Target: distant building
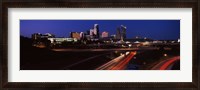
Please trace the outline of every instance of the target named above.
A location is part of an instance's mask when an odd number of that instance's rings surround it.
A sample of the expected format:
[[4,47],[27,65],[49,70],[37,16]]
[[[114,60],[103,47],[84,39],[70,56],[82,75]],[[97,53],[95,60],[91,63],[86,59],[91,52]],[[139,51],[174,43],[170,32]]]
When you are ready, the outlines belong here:
[[94,29],[94,34],[95,38],[99,38],[99,25],[98,24],[94,24],[94,28],[93,31]]
[[90,35],[93,36],[94,36],[94,29],[90,29]]
[[33,46],[44,47],[44,46],[48,47],[50,42],[49,42],[48,38],[55,38],[55,35],[49,33],[43,34],[38,33],[34,33],[33,35],[32,33],[33,44],[32,42]]
[[117,29],[116,35],[116,39],[121,39],[121,32],[119,26]]
[[121,26],[121,35],[122,39],[126,39],[126,28],[127,30],[126,26],[122,25]]
[[80,39],[84,39],[85,35],[85,33],[84,32],[80,32]]
[[[89,36],[92,40],[94,38],[99,38],[99,25],[98,24],[94,24],[94,27],[88,31],[87,30],[87,34],[85,35],[91,35]],[[88,37],[88,36],[87,36],[87,37]]]
[[103,32],[102,33],[102,38],[107,38],[109,35],[109,33],[105,31]]
[[71,36],[70,34],[71,38],[75,38],[79,40],[80,40],[81,36],[80,38],[80,33],[78,32],[71,32]]
[[54,38],[56,36],[54,35],[49,33],[43,34],[38,33],[34,33],[33,35],[32,33],[32,38],[33,40],[37,40],[47,38]]
[[50,39],[51,44],[62,44],[62,42],[77,42],[77,39],[75,38],[48,38],[49,41]]
[[33,40],[37,40],[41,38],[42,34],[38,33],[34,33],[33,35],[32,33],[32,38]]
[[117,28],[116,39],[121,39],[123,41],[125,38],[126,40],[126,28],[127,30],[126,26],[122,25],[121,26]]
[[163,43],[163,41],[160,41],[156,40],[151,43]]
[[112,39],[116,39],[116,35],[114,34],[112,35],[111,36]]
[[44,34],[40,37],[43,38],[54,38],[55,36],[55,35],[48,33]]
[[89,35],[85,35],[85,38],[88,40],[92,39],[91,38],[91,36]]

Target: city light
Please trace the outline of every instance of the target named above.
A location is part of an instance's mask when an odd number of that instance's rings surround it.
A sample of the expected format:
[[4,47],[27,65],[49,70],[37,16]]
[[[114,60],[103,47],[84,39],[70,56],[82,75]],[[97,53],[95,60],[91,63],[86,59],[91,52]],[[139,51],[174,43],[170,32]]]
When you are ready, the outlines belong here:
[[[128,25],[127,26],[123,23],[121,23],[115,27],[113,31],[103,27],[105,25],[97,24],[93,24],[88,28],[84,28],[84,30],[70,30],[64,33],[66,36],[62,37],[54,35],[55,33],[33,33],[29,40],[23,37],[20,37],[20,42],[22,49],[23,58],[22,58],[25,63],[23,62],[22,68],[28,68],[29,64],[30,63],[25,61],[31,59],[33,60],[29,60],[35,64],[30,66],[32,68],[36,67],[41,69],[47,67],[48,69],[55,66],[56,69],[69,70],[158,70],[163,69],[161,70],[173,69],[178,70],[172,65],[179,66],[181,65],[175,64],[180,60],[179,55],[180,57],[180,39],[165,40],[159,39],[155,39],[151,38],[150,32],[149,35],[144,35],[139,33],[134,33],[128,34],[135,29],[130,29]],[[29,56],[29,50],[32,56],[33,55],[30,59]]]

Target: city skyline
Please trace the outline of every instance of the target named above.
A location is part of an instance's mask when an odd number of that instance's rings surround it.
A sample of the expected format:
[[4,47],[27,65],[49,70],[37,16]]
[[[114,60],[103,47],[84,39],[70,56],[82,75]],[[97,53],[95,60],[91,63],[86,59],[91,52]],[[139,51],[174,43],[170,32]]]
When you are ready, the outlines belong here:
[[[180,70],[180,20],[20,20],[20,31],[20,70]],[[27,38],[26,35],[29,37],[31,38]]]
[[105,31],[109,33],[109,35],[117,34],[117,28],[123,25],[127,27],[126,34],[129,39],[134,37],[137,36],[145,37],[153,39],[162,40],[172,40],[179,39],[180,37],[180,21],[178,20],[20,20],[20,35],[27,37],[31,37],[31,34],[36,33],[50,33],[56,35],[56,37],[68,37],[70,36],[70,32],[86,32],[91,29],[94,28],[94,25],[97,24],[99,25],[99,33],[101,36],[101,33]]

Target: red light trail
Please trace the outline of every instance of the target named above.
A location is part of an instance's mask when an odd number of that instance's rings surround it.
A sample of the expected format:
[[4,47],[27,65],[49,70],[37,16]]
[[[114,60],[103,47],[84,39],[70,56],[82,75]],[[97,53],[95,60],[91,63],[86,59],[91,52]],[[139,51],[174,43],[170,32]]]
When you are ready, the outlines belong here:
[[176,61],[180,60],[180,56],[176,56],[165,60],[163,60],[159,62],[153,67],[152,66],[151,70],[168,70],[170,66],[174,64]]
[[160,70],[165,70],[172,64],[176,61],[180,60],[180,56],[176,56],[178,57],[175,57],[169,60],[163,64],[160,68]]
[[96,70],[124,70],[126,67],[128,63],[133,57],[136,53],[137,52],[130,52],[126,57],[125,55],[127,54],[122,55],[118,57],[103,65],[97,68]]
[[136,53],[137,52],[131,52],[127,57],[115,66],[112,68],[110,69],[113,70],[124,70],[129,61],[131,60]]

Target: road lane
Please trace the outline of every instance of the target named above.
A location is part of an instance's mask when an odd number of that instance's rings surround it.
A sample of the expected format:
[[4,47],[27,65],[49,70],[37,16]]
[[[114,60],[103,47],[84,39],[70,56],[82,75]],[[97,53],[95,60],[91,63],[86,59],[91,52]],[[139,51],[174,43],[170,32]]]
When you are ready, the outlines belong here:
[[131,52],[125,52],[127,53],[123,54],[116,58],[112,60],[107,63],[106,63],[103,65],[97,68],[96,70],[109,70],[114,66],[120,62],[123,58],[126,58],[124,57],[130,53]]
[[110,70],[124,70],[128,64],[131,59],[133,58],[136,53],[137,52],[131,52],[127,57],[115,66]]
[[176,57],[168,58],[170,59],[160,61],[160,62],[150,69],[153,70],[168,70],[170,65],[171,65],[177,61],[180,60],[180,56],[174,56]]
[[142,47],[140,48],[120,48],[106,49],[50,49],[53,51],[62,52],[66,51],[75,52],[80,52],[93,51],[131,51],[144,50],[159,50],[159,48],[155,47]]
[[133,57],[136,53],[137,52],[129,52],[131,53],[126,53],[126,55],[124,54],[110,61],[111,62],[106,63],[103,65],[97,68],[96,70],[121,70],[125,69],[128,63]]
[[172,64],[176,61],[180,60],[180,56],[179,56],[172,58],[163,64],[160,68],[160,70],[165,70]]

